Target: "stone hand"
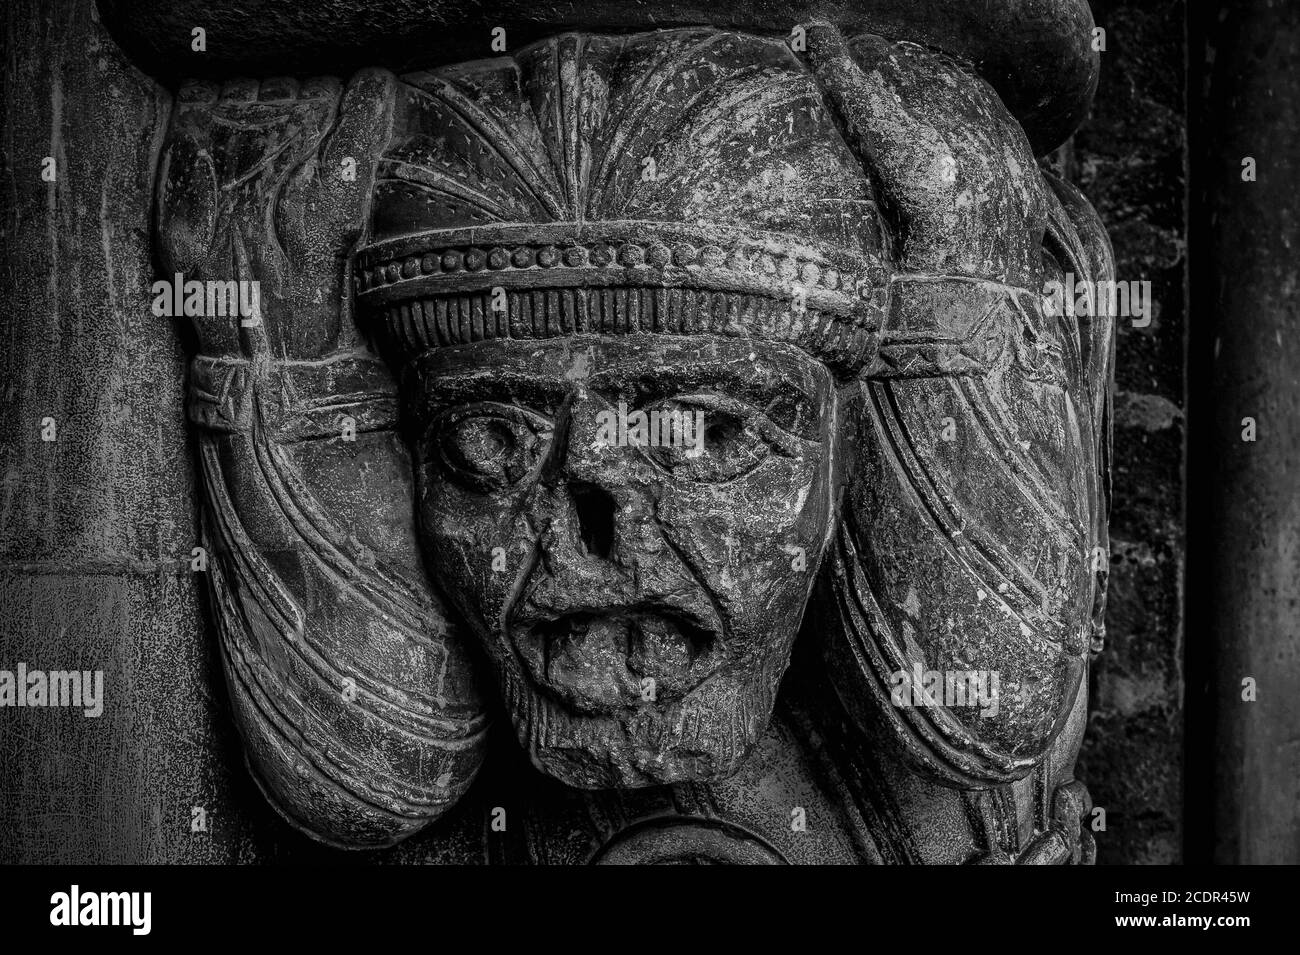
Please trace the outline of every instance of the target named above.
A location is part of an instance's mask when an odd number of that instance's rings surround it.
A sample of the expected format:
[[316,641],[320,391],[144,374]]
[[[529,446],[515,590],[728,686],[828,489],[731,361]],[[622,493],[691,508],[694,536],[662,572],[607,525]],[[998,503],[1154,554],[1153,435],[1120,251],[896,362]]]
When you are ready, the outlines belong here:
[[[348,256],[364,226],[377,156],[390,134],[394,79],[386,70],[364,70],[343,89],[337,79],[233,81],[219,88],[207,82],[186,85],[179,93],[169,142],[162,161],[158,224],[164,268],[196,279],[258,281],[266,338],[273,355],[297,359],[317,357],[348,344],[353,337],[345,288]],[[196,324],[203,355],[235,355],[249,351],[239,340],[239,323],[208,317]]]

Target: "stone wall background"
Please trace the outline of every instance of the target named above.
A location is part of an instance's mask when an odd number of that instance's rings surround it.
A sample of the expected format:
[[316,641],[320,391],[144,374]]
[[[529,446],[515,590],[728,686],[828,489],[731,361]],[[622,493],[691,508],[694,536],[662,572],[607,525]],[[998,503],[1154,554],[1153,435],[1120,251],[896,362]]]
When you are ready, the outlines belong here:
[[1099,864],[1182,862],[1183,764],[1183,583],[1186,551],[1184,530],[1185,368],[1187,305],[1187,142],[1185,8],[1184,0],[1091,0],[1095,22],[1106,31],[1100,82],[1090,115],[1066,152],[1067,172],[1096,206],[1114,245],[1118,280],[1150,280],[1153,317],[1146,328],[1121,320],[1117,329],[1110,571],[1106,648],[1092,671],[1088,726],[1077,770],[1098,806],[1105,807],[1107,831],[1097,834]]
[[[92,0],[8,0],[0,55],[0,402],[0,666],[105,669],[110,695],[103,718],[92,720],[61,710],[8,711],[0,730],[0,862],[219,862],[303,859],[320,852],[275,820],[242,768],[197,580],[185,559],[196,540],[192,458],[181,406],[184,363],[175,327],[160,331],[148,307],[150,182],[170,98],[128,64],[99,25]],[[1078,771],[1107,813],[1107,831],[1098,835],[1102,863],[1179,861],[1181,854],[1182,749],[1183,375],[1186,263],[1183,3],[1161,0],[1138,4],[1096,0],[1093,12],[1108,34],[1101,84],[1091,117],[1059,161],[1095,202],[1113,237],[1120,279],[1151,279],[1157,308],[1150,327],[1119,329],[1109,643],[1094,672],[1090,724]],[[431,852],[419,838],[379,858],[423,862]],[[57,159],[57,182],[40,181],[41,160],[51,154]],[[57,422],[58,440],[40,441],[40,422],[49,415]],[[209,832],[191,832],[193,807],[206,810]]]
[[[0,582],[0,666],[105,671],[105,712],[92,720],[70,709],[6,709],[0,724],[0,862],[103,862],[228,861],[230,848],[190,832],[192,807],[207,807],[222,826],[243,822],[230,791],[246,787],[223,703],[224,688],[204,620],[203,592],[187,558],[197,539],[193,468],[182,404],[185,365],[176,327],[150,314],[152,177],[171,104],[170,96],[130,65],[100,26],[90,0],[10,0],[3,9],[5,42],[0,52],[0,262]],[[56,159],[54,183],[40,179],[46,156]],[[41,441],[41,421],[55,421],[56,441]]]

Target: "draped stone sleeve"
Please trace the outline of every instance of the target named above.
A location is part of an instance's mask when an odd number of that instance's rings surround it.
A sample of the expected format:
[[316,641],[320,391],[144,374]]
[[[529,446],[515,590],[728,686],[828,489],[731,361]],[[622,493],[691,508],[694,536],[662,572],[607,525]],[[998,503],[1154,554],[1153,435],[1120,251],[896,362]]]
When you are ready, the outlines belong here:
[[[1093,550],[1105,542],[1106,392],[1113,329],[1107,323],[1046,314],[1041,292],[1049,271],[1109,275],[1109,250],[1080,196],[1057,183],[1048,188],[1023,132],[991,87],[951,57],[869,35],[847,41],[831,26],[809,30],[809,59],[846,138],[872,177],[891,236],[894,268],[878,357],[851,395],[854,448],[833,572],[842,629],[828,641],[840,695],[865,727],[879,727],[913,767],[951,786],[979,788],[1011,783],[1039,765],[1064,727],[1086,682],[1086,664],[1105,586]],[[898,673],[996,675],[999,694],[992,705],[972,706],[941,696],[936,705],[898,705]]]
[[198,351],[191,363],[187,411],[197,430],[210,596],[232,706],[252,774],[277,810],[291,823],[319,840],[347,848],[392,844],[437,818],[464,793],[482,761],[486,721],[461,640],[423,570],[415,533],[410,456],[397,432],[396,386],[383,362],[371,354],[351,323],[348,254],[360,237],[372,189],[374,161],[391,132],[392,75],[374,69],[358,75],[344,93],[332,79],[192,84],[182,90],[162,157],[158,224],[161,265],[169,279],[258,283],[258,316],[197,316],[192,321]]

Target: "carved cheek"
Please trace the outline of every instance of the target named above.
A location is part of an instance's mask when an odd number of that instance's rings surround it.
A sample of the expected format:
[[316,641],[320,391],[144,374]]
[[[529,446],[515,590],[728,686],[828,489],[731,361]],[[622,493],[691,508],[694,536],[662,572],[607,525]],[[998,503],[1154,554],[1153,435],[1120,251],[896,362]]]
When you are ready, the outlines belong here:
[[432,582],[458,609],[474,629],[486,635],[495,629],[515,582],[532,559],[536,544],[527,524],[506,501],[497,495],[466,491],[443,475],[436,460],[430,460],[422,447],[417,452],[417,497],[421,538],[427,566],[433,569]]
[[833,515],[828,507],[829,461],[824,446],[807,441],[800,458],[773,457],[755,474],[726,485],[697,487],[664,496],[660,504],[659,517],[676,550],[693,564],[700,578],[729,618],[733,637],[768,643],[788,636],[802,611]]
[[770,531],[760,539],[754,541],[757,553],[751,565],[775,583],[767,602],[769,608],[783,614],[799,614],[809,591],[834,519],[831,497],[828,491],[830,485],[831,455],[827,444],[815,445],[809,443],[800,458],[783,461],[788,469],[788,477],[782,486],[782,492],[771,496],[766,503],[764,517]]

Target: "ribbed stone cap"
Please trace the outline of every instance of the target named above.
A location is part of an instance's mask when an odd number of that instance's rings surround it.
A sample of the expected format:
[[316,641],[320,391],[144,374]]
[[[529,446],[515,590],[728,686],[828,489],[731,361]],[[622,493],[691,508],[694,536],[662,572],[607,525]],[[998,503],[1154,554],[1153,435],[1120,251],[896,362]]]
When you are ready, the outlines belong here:
[[[143,70],[167,82],[193,77],[344,74],[364,66],[383,66],[399,72],[494,56],[491,30],[504,27],[508,52],[546,36],[570,30],[621,32],[704,25],[774,36],[787,35],[796,24],[825,18],[850,35],[869,32],[938,49],[970,63],[990,82],[1025,129],[1037,154],[1045,153],[1065,140],[1085,116],[1097,83],[1099,56],[1091,47],[1092,16],[1086,0],[815,0],[791,3],[786,0],[572,0],[383,0],[315,0],[252,0],[215,8],[208,0],[99,0],[100,15],[112,34]],[[192,30],[205,30],[205,52],[192,51]]]

